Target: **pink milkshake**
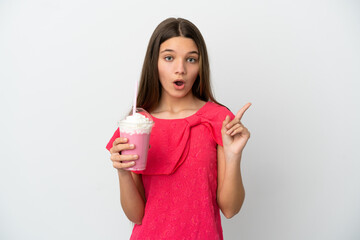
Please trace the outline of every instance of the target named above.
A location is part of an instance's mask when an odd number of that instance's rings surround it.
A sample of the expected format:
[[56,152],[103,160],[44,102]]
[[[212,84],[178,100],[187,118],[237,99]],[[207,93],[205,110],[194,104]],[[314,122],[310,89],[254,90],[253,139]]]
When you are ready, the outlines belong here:
[[131,155],[135,154],[140,157],[135,161],[135,165],[132,167],[126,169],[129,170],[133,170],[137,171],[146,169],[147,156],[149,147],[149,142],[151,130],[154,123],[149,113],[147,113],[143,108],[137,108],[135,114],[127,116],[127,117],[119,122],[120,137],[124,137],[128,139],[128,144],[134,144],[135,148],[131,150],[125,150],[120,153],[123,154],[131,154]]

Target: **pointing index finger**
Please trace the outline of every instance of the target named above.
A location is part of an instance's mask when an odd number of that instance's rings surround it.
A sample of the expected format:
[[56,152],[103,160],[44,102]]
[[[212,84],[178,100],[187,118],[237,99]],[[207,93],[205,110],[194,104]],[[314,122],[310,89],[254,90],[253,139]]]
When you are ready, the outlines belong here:
[[242,107],[238,112],[235,117],[239,119],[240,121],[242,117],[246,110],[253,104],[250,103],[248,103]]

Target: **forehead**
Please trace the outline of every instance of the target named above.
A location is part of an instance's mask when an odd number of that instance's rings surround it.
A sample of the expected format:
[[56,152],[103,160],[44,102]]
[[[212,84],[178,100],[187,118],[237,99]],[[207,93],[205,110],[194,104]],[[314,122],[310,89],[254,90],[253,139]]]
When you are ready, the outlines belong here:
[[160,46],[160,51],[167,49],[175,51],[183,51],[187,52],[194,51],[198,51],[198,49],[195,42],[190,38],[182,37],[173,37],[163,42]]

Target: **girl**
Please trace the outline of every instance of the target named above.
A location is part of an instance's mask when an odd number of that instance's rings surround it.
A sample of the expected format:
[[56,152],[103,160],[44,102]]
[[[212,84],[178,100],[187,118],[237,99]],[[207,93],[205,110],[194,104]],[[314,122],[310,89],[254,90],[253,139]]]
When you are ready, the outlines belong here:
[[244,113],[252,104],[246,104],[235,116],[226,108],[215,101],[210,86],[208,57],[205,43],[200,32],[194,24],[184,19],[169,18],[158,25],[151,37],[144,61],[137,99],[138,107],[142,107],[152,115],[155,124],[151,133],[147,167],[145,171],[131,172],[123,169],[134,165],[138,156],[134,155],[122,155],[120,151],[135,148],[127,139],[119,137],[119,130],[117,130],[107,146],[113,166],[118,170],[121,204],[124,211],[129,220],[135,223],[130,239],[223,239],[219,208],[226,218],[231,218],[240,211],[245,194],[241,176],[240,167],[242,152],[250,136],[249,132],[240,121]]

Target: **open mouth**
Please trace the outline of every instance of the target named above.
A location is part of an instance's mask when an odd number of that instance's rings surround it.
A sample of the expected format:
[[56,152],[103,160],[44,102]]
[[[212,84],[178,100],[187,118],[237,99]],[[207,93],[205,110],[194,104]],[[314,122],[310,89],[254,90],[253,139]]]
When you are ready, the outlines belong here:
[[185,85],[185,82],[182,80],[177,80],[173,82],[175,89],[180,90],[184,89]]
[[176,84],[174,85],[181,86],[185,83],[182,81],[175,81],[174,83]]

